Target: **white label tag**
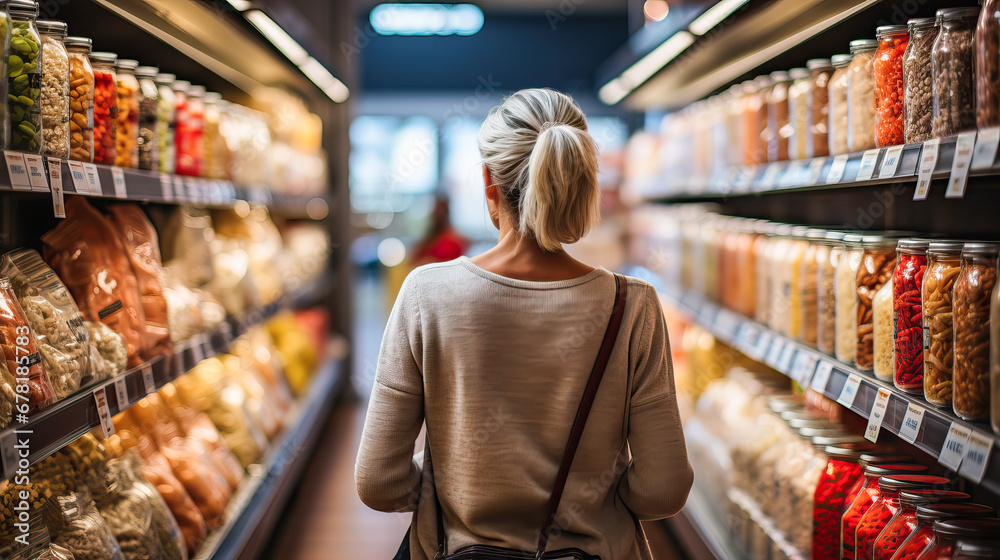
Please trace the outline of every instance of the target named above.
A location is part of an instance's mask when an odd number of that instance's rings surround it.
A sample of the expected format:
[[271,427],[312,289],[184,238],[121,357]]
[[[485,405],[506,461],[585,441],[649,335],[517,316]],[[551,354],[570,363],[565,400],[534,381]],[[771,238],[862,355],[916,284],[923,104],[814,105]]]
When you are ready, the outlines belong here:
[[900,428],[899,436],[910,443],[915,443],[918,437],[920,428],[924,417],[925,409],[922,407],[913,403],[909,403]]
[[4,153],[11,183],[11,187],[15,190],[31,190],[31,184],[25,161],[21,152],[6,150]]
[[886,179],[894,177],[898,169],[900,162],[904,146],[900,145],[896,145],[886,149],[882,164],[879,173],[879,179]]
[[815,370],[818,359],[816,356],[808,352],[799,352],[796,357],[795,364],[793,367],[793,378],[804,388],[809,387]]
[[940,138],[934,138],[923,143],[922,149],[918,166],[918,179],[913,198],[913,200],[926,200],[933,175],[936,166],[939,153]]
[[831,362],[824,360],[820,360],[810,385],[813,390],[821,394],[825,394],[826,388],[833,370],[833,365]]
[[885,415],[890,395],[890,393],[887,389],[879,388],[877,396],[870,412],[868,425],[865,434],[865,438],[876,444]]
[[115,195],[116,198],[123,199],[127,198],[127,191],[125,177],[123,169],[117,166],[112,166],[111,171]]
[[837,402],[849,408],[852,406],[857,394],[861,382],[861,378],[854,374],[850,374],[840,394],[837,399]]
[[839,155],[834,158],[829,172],[827,176],[826,183],[831,184],[839,183],[843,177],[849,157],[848,155]]
[[755,360],[760,361],[764,360],[770,346],[773,334],[769,331],[764,330],[758,337],[751,356]]
[[808,185],[814,185],[820,182],[823,169],[827,160],[824,158],[817,158],[812,160],[809,166],[809,174]]
[[778,361],[776,369],[783,373],[790,376],[793,360],[796,353],[796,349],[794,345],[789,343],[790,344],[786,344]]
[[161,195],[164,201],[173,201],[174,198],[173,193],[173,187],[170,175],[164,173],[160,173]]
[[75,193],[84,195],[89,194],[89,187],[84,169],[81,162],[73,161],[68,161],[67,163],[70,171],[71,180],[73,182]]
[[48,158],[49,176],[51,180],[51,192],[53,204],[53,210],[55,218],[65,218],[64,194],[63,190],[61,170],[61,160],[54,158]]
[[993,128],[981,129],[978,134],[971,165],[971,170],[981,170],[991,168],[995,158],[998,146],[1000,143],[1000,128]]
[[42,156],[34,154],[24,154],[23,158],[28,171],[30,183],[33,191],[40,192],[47,192],[49,188]]
[[145,393],[147,395],[156,392],[156,388],[153,376],[152,367],[148,364],[143,364],[141,370]]
[[724,308],[720,308],[716,316],[716,325],[727,337],[732,338],[736,333],[740,325],[740,322],[736,315]]
[[971,429],[958,423],[957,421],[952,421],[949,427],[946,439],[943,445],[937,461],[952,470],[957,472],[959,469],[964,457],[966,447],[971,436]]
[[103,192],[97,168],[95,164],[89,163],[83,163],[84,169],[91,195],[99,196],[103,196]]
[[17,443],[15,431],[10,431],[0,435],[0,462],[2,462],[2,472],[4,479],[9,479],[14,476],[18,466],[18,455],[16,447]]
[[871,180],[874,174],[876,165],[881,149],[872,149],[864,152],[855,181],[859,182]]
[[968,132],[959,135],[956,142],[955,153],[952,165],[951,174],[945,196],[947,198],[960,198],[964,196],[971,161],[975,142],[976,132]]
[[126,410],[129,406],[130,402],[127,391],[126,376],[120,376],[114,379],[114,385],[116,393],[117,403],[119,412]]
[[759,183],[763,189],[774,188],[778,175],[782,168],[779,164],[771,163],[767,167]]
[[782,187],[793,187],[801,185],[804,182],[801,177],[802,171],[808,166],[809,162],[805,160],[793,160],[788,166],[780,179],[779,184]]
[[175,200],[182,201],[188,199],[186,191],[183,180],[182,176],[173,176],[173,184],[174,196]]
[[97,406],[100,423],[104,439],[106,439],[115,433],[115,431],[107,401],[105,387],[94,388],[93,392]]
[[775,339],[771,344],[766,357],[766,363],[771,366],[777,368],[780,359],[785,346],[785,341],[781,339]]
[[981,433],[977,431],[973,430],[968,441],[960,469],[959,474],[972,480],[978,484],[982,482],[989,462],[990,454],[994,441],[993,437]]

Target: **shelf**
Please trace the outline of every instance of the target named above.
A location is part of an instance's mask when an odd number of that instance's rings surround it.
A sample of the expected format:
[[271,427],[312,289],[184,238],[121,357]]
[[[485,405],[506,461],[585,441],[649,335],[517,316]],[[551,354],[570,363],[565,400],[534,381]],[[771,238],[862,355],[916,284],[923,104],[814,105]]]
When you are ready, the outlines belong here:
[[677,538],[685,553],[685,558],[699,559],[704,558],[713,558],[717,560],[732,560],[746,557],[733,545],[729,529],[722,524],[723,516],[713,510],[709,502],[697,488],[691,489],[684,507],[679,514],[664,521],[670,526],[672,534]]
[[783,558],[790,560],[804,560],[809,557],[796,548],[762,511],[757,503],[744,492],[735,488],[731,488],[728,493],[729,499],[741,509],[755,525],[761,529],[764,534],[781,553]]
[[[794,380],[804,387],[808,387],[841,404],[862,417],[869,420],[879,392],[889,393],[880,429],[911,441],[899,433],[909,409],[922,415],[912,444],[939,462],[950,432],[951,436],[973,434],[979,441],[988,442],[986,448],[969,445],[968,437],[960,437],[958,441],[966,455],[960,468],[942,463],[996,495],[1000,495],[1000,437],[995,436],[987,424],[961,420],[948,409],[937,408],[925,401],[922,396],[903,392],[893,386],[834,358],[786,337],[748,318],[716,305],[697,293],[666,289],[660,294],[675,304],[678,309],[692,321],[754,360],[764,363]],[[969,456],[978,449],[985,454],[985,468],[979,481]],[[858,385],[852,396],[844,388],[853,379]]]
[[[28,464],[35,464],[101,424],[101,419],[95,393],[104,392],[110,415],[115,415],[131,406],[149,394],[183,375],[203,359],[227,351],[233,339],[288,306],[282,301],[250,313],[243,317],[227,319],[214,331],[198,335],[175,345],[171,355],[158,357],[139,366],[128,370],[120,376],[90,384],[72,395],[32,415],[27,423],[9,426],[0,432],[0,476],[9,479],[17,468],[14,445],[17,438],[26,436],[29,442]],[[125,392],[119,407],[119,391]]]

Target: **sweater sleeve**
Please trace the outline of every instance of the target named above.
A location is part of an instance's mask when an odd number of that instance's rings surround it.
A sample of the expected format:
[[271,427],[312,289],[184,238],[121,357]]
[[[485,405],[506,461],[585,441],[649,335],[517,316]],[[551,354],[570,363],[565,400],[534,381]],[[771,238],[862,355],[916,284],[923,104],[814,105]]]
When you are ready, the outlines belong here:
[[414,458],[414,447],[424,419],[421,324],[420,320],[418,287],[413,273],[404,282],[387,323],[378,360],[375,379],[355,468],[355,476],[358,494],[363,503],[376,510],[388,512],[413,511],[418,500],[422,466]]
[[619,495],[629,509],[640,519],[659,519],[675,515],[683,507],[693,481],[693,472],[688,460],[683,431],[677,404],[670,348],[665,322],[659,300],[651,287],[646,286],[643,296],[644,315],[642,331],[635,360],[628,426],[628,444],[633,458],[619,486]]

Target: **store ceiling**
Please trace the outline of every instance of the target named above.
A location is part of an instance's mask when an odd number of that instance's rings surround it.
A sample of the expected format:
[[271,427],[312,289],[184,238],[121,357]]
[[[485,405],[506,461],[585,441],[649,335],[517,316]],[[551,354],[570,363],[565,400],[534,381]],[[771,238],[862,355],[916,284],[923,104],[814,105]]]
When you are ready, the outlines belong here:
[[[471,0],[469,2],[477,5],[486,13],[544,13],[549,10],[560,11],[568,11],[572,9],[574,13],[589,14],[616,12],[624,13],[627,8],[628,0]],[[356,5],[359,12],[367,13],[376,5],[384,2],[384,0],[357,0]]]

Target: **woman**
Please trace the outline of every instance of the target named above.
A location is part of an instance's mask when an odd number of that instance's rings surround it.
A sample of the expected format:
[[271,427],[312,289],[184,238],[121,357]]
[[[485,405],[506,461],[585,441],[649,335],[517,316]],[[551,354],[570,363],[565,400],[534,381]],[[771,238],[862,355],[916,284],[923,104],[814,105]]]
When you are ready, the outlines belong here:
[[[356,468],[357,491],[366,505],[386,512],[414,512],[410,541],[412,558],[433,558],[438,546],[436,504],[440,502],[448,554],[477,543],[534,552],[571,426],[613,308],[615,281],[611,273],[574,260],[561,247],[583,237],[600,216],[597,146],[587,131],[584,114],[569,96],[544,88],[516,92],[491,111],[478,135],[489,214],[501,234],[497,246],[481,255],[417,268],[405,281],[387,325]],[[647,283],[628,278],[628,294],[621,328],[577,450],[547,550],[575,547],[606,560],[648,557],[649,551],[636,519],[658,519],[676,514],[684,504],[692,479],[676,402],[669,343],[657,295]],[[413,455],[415,442],[425,420],[432,461]]]

